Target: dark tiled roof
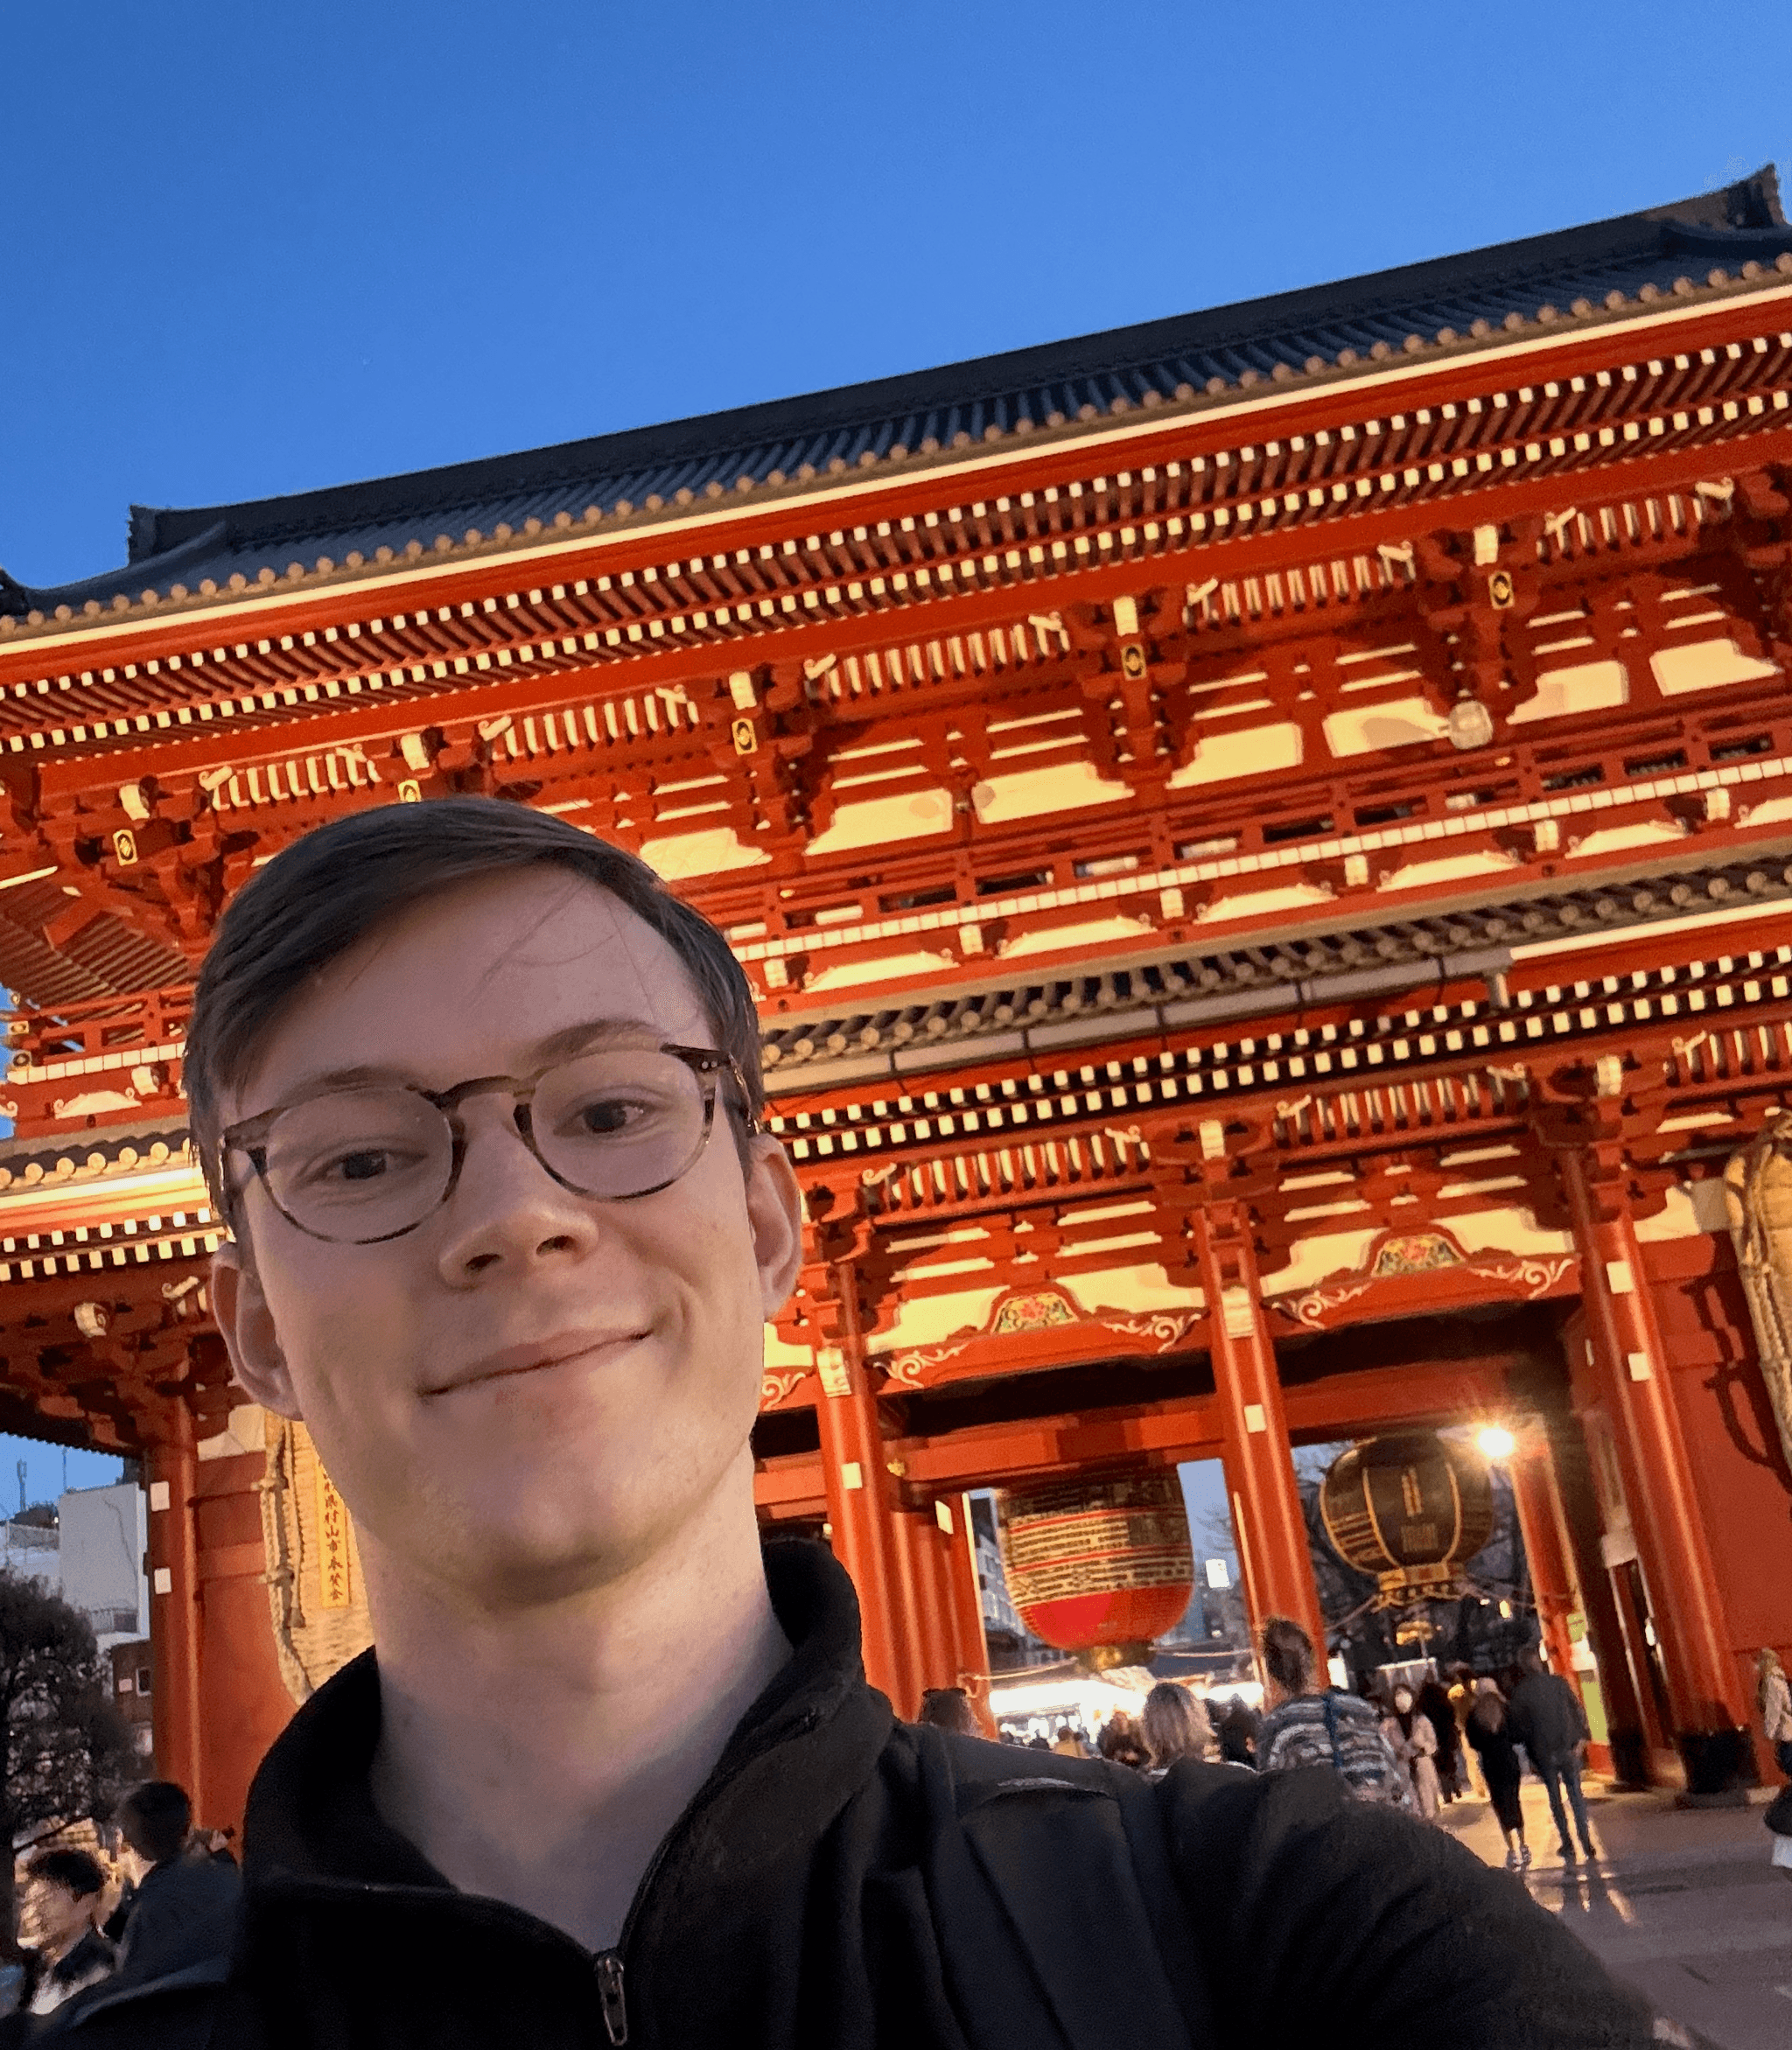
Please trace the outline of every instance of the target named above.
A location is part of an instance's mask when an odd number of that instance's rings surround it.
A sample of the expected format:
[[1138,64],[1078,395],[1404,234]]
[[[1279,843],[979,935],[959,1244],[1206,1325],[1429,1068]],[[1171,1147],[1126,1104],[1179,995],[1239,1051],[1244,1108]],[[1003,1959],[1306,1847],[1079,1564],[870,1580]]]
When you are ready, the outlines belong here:
[[1186,1027],[1234,1022],[1248,1035],[1253,1020],[1376,998],[1418,1000],[1423,987],[1490,976],[1510,966],[1512,946],[1646,929],[1701,906],[1783,907],[1792,900],[1792,863],[1758,857],[1652,875],[1645,884],[1613,887],[1608,881],[1293,940],[1267,934],[1262,942],[1207,952],[1167,950],[1130,963],[923,996],[761,1019],[766,1083],[773,1096],[883,1079],[895,1080],[1025,1051],[1037,1057],[1110,1040],[1167,1038]]
[[31,590],[0,573],[0,614],[19,615],[215,580],[326,555],[334,561],[465,531],[587,517],[716,486],[760,485],[986,437],[1231,388],[1256,378],[1307,374],[1369,357],[1371,350],[1501,329],[1509,316],[1621,305],[1642,293],[1704,289],[1711,274],[1792,259],[1792,240],[1771,167],[1715,193],[1610,220],[1329,284],[892,378],[529,451],[234,506],[170,510],[133,507],[127,566],[55,589]]

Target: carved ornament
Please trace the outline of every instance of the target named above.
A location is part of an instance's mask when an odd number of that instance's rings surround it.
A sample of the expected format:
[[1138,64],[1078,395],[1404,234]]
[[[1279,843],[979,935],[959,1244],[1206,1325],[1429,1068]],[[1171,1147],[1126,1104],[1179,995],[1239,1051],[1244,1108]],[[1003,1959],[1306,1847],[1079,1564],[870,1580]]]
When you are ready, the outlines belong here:
[[1772,1116],[1751,1145],[1732,1156],[1725,1172],[1726,1194],[1732,1241],[1755,1332],[1761,1371],[1788,1461],[1792,1464],[1792,1112]]

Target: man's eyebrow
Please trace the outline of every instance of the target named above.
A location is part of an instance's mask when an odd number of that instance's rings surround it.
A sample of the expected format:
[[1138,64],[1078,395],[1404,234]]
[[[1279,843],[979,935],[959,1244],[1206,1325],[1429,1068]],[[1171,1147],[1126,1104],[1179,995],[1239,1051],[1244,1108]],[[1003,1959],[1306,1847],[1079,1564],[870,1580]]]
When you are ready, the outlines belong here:
[[569,1026],[533,1045],[525,1067],[532,1067],[604,1045],[648,1046],[656,1048],[668,1042],[666,1029],[644,1020],[609,1018]]
[[[590,1049],[609,1045],[657,1047],[668,1042],[664,1027],[643,1020],[611,1018],[582,1022],[564,1028],[536,1042],[526,1050],[516,1070],[521,1075]],[[413,1075],[394,1067],[363,1064],[303,1075],[284,1092],[280,1108],[313,1095],[337,1089],[377,1086],[420,1087]]]

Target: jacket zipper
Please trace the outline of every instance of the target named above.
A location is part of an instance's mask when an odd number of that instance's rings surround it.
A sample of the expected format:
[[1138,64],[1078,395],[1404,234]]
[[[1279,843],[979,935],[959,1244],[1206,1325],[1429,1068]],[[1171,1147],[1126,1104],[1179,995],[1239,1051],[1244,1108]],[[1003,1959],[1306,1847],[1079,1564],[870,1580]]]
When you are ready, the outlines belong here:
[[[606,2035],[614,2050],[620,2050],[629,2040],[625,1988],[625,1954],[644,1900],[674,1844],[697,1813],[719,1789],[708,1786],[700,1789],[678,1819],[658,1844],[636,1888],[614,1947],[592,1956]],[[813,1710],[800,1718],[791,1735],[801,1734],[812,1728],[820,1718]],[[758,1753],[751,1753],[737,1763],[737,1770]]]
[[611,2046],[621,2047],[629,2040],[624,1985],[624,1964],[619,1953],[612,1949],[598,1954],[593,1960],[606,2030]]
[[[634,1894],[615,1946],[600,1953],[589,1953],[562,1935],[559,1938],[589,1961],[596,1977],[606,2035],[612,2050],[623,2050],[629,2038],[625,1988],[625,1955],[644,1900],[675,1842],[682,1837],[697,1813],[722,1790],[711,1783],[700,1789],[654,1851]],[[438,1890],[363,1881],[352,1889],[358,1894],[436,1902],[441,1899]],[[811,1731],[821,1719],[819,1710],[810,1709],[773,1741],[781,1743]],[[343,1891],[340,1884],[326,1882],[314,1887],[298,1886],[293,1890],[301,1896],[315,1891],[327,1900]],[[536,1920],[503,1903],[489,1903],[506,1919],[515,1918],[539,1928]],[[749,1750],[735,1762],[737,1772],[770,1746],[763,1744]]]

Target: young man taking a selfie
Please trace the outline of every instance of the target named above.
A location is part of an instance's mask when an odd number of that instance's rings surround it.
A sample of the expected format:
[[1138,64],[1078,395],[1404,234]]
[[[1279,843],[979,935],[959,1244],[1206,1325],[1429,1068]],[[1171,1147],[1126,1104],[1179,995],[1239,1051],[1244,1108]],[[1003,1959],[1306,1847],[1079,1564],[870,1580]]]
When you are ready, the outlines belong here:
[[721,936],[636,861],[556,819],[491,800],[458,799],[366,812],[313,833],[262,869],[226,912],[200,983],[186,1058],[195,1137],[234,1238],[219,1256],[212,1299],[242,1387],[257,1403],[305,1422],[354,1519],[377,1643],[301,1708],[258,1774],[244,1829],[244,1904],[232,1953],[150,1986],[88,1996],[71,2041],[237,2050],[386,2045],[746,2050],[1186,2050],[1306,2039],[1386,2046],[1446,2028],[1456,2046],[1646,2044],[1651,2019],[1550,1916],[1439,1832],[1355,1802],[1324,1769],[1265,1777],[1185,1763],[1155,1788],[1105,1762],[1048,1759],[900,1722],[862,1676],[852,1586],[822,1546],[760,1543],[751,1454],[765,1321],[792,1290],[801,1256],[801,1199],[791,1165],[762,1126],[757,1027],[746,982]]

